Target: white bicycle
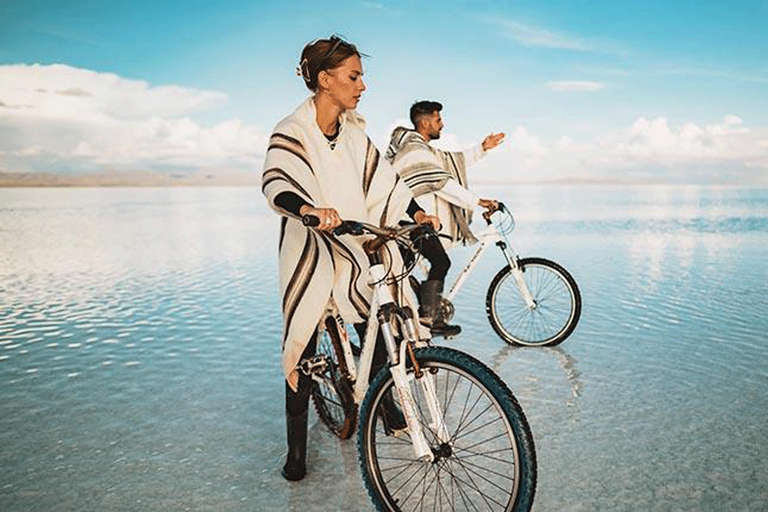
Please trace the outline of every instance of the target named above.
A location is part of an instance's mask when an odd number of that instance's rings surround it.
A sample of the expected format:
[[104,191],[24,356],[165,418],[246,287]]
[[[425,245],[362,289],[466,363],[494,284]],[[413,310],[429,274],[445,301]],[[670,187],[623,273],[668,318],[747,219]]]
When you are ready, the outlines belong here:
[[[480,361],[460,351],[430,345],[429,339],[421,339],[411,308],[404,306],[402,282],[408,271],[394,277],[385,264],[391,241],[409,242],[409,235],[416,230],[431,231],[431,227],[415,226],[382,229],[372,225],[346,221],[334,231],[336,235],[375,235],[363,244],[370,261],[370,274],[374,289],[362,350],[355,355],[344,323],[332,303],[319,327],[322,331],[315,355],[300,362],[299,369],[313,379],[312,397],[320,419],[340,438],[350,438],[359,418],[358,441],[359,458],[365,485],[376,508],[381,511],[453,510],[526,511],[532,507],[536,482],[536,463],[533,437],[522,409],[509,389],[497,375]],[[368,384],[376,341],[385,344],[389,361]],[[316,225],[317,217],[305,216],[305,225]]]
[[482,213],[488,226],[475,235],[479,242],[478,247],[459,274],[440,304],[441,314],[447,323],[455,313],[453,301],[485,252],[492,245],[499,247],[507,265],[499,271],[492,280],[486,293],[486,314],[495,332],[509,344],[528,346],[551,346],[559,344],[571,334],[577,325],[581,311],[581,296],[575,280],[568,271],[553,261],[537,257],[520,258],[513,249],[507,237],[514,228],[514,217],[505,205],[499,201],[497,210]]

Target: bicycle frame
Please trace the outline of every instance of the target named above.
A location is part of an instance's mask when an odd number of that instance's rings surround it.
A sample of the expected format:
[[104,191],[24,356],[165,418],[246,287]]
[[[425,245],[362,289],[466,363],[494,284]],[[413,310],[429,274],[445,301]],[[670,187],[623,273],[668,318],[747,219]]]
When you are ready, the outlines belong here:
[[493,244],[499,247],[507,263],[512,270],[512,274],[519,289],[526,303],[529,308],[535,308],[536,304],[524,280],[518,264],[519,257],[515,252],[504,235],[499,230],[490,218],[486,218],[487,227],[475,234],[479,244],[477,249],[468,261],[462,271],[458,274],[456,279],[445,296],[448,301],[453,302],[456,296],[476,266],[487,249]]
[[[427,400],[430,416],[430,427],[434,428],[442,442],[449,442],[450,438],[436,394],[432,374],[420,372],[415,358],[411,358],[412,348],[422,344],[414,318],[413,313],[409,307],[398,304],[387,283],[386,271],[378,253],[369,253],[370,263],[369,274],[373,281],[374,292],[369,312],[367,328],[362,345],[359,367],[355,360],[347,331],[334,303],[331,302],[324,318],[331,316],[337,320],[344,357],[350,374],[354,379],[354,401],[359,404],[364,398],[368,388],[370,374],[378,329],[382,332],[390,363],[390,368],[416,456],[428,461],[435,460],[418,419],[410,384],[415,379],[420,382]],[[406,364],[410,359],[415,372],[409,377]],[[395,335],[397,330],[401,336],[399,347]],[[319,381],[319,377],[313,374],[312,378]],[[325,324],[321,321],[320,328]]]

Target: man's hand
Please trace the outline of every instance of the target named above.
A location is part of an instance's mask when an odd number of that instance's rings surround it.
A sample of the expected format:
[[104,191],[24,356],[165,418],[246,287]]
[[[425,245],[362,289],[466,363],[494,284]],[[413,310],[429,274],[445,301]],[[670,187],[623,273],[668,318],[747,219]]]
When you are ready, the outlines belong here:
[[478,205],[486,210],[482,215],[484,219],[488,220],[493,213],[499,209],[499,203],[497,200],[480,198],[478,201]]
[[505,138],[505,133],[501,132],[503,133],[490,134],[483,140],[482,145],[483,150],[487,151],[494,148],[503,142],[504,136]]
[[422,210],[417,211],[413,218],[419,224],[431,224],[435,231],[439,231],[440,227],[440,222],[438,217],[433,215],[428,215]]
[[499,206],[498,200],[480,198],[479,200],[478,198],[478,204],[479,206],[487,209],[493,211],[497,210]]

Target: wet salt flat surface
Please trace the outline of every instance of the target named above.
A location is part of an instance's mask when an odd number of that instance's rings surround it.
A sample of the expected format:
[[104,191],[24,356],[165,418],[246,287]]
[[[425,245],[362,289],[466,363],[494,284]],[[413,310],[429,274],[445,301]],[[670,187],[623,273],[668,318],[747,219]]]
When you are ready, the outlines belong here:
[[[125,189],[0,189],[0,511],[201,510],[373,510],[360,480],[355,441],[337,441],[310,415],[308,477],[290,485],[279,474],[285,447],[276,266],[277,217],[268,211],[258,189]],[[480,190],[513,203],[517,224],[511,242],[523,256],[542,256],[559,262],[575,276],[583,295],[582,318],[574,334],[558,348],[513,348],[497,338],[484,316],[485,290],[502,262],[499,255],[489,251],[455,302],[462,336],[445,344],[467,351],[488,364],[508,383],[526,412],[536,441],[539,479],[534,510],[768,510],[768,271],[764,262],[768,228],[768,190],[724,187],[514,187]],[[465,248],[454,253],[454,272],[470,255]]]

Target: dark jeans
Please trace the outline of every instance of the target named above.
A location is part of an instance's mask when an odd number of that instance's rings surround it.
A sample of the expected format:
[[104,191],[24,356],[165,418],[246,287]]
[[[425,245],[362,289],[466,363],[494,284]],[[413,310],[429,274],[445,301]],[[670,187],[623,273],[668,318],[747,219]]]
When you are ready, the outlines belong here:
[[[444,281],[450,268],[451,264],[450,260],[443,246],[438,237],[434,236],[420,238],[414,244],[419,252],[430,264],[427,279]],[[406,265],[410,265],[413,261],[414,255],[409,251],[402,250],[402,255]]]

